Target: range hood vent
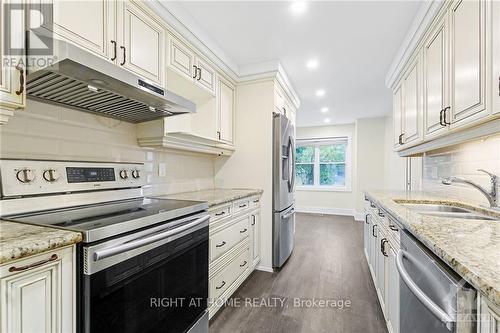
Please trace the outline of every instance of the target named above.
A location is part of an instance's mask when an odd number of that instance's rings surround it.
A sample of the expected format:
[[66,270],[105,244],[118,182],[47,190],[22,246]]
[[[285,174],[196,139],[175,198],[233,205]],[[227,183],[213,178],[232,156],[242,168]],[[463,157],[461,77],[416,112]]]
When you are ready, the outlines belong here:
[[29,72],[27,78],[27,96],[30,98],[71,108],[133,123],[140,123],[174,115],[195,112],[196,108],[194,103],[165,89],[161,88],[106,60],[78,48],[68,43],[59,41],[54,44],[59,61],[48,67]]

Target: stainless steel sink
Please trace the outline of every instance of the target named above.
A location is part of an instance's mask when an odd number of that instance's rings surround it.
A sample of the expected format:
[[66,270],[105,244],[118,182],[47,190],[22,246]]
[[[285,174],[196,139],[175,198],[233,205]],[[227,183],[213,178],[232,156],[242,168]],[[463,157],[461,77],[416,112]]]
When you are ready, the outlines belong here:
[[402,205],[414,211],[423,215],[427,215],[440,217],[453,218],[466,219],[489,220],[495,220],[495,218],[484,215],[464,208],[452,206],[436,204],[424,204],[406,203]]

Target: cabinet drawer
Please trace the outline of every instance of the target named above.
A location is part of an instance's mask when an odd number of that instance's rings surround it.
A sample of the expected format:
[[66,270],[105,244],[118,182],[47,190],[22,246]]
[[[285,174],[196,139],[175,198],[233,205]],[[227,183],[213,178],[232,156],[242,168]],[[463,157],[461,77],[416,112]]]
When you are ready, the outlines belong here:
[[249,204],[249,208],[251,209],[256,208],[260,206],[260,197],[254,197],[250,199]]
[[213,222],[220,220],[227,217],[231,216],[232,206],[233,205],[229,204],[227,205],[221,206],[217,208],[210,212],[210,221]]
[[236,201],[233,204],[233,210],[234,214],[237,214],[239,212],[246,210],[248,210],[250,205],[250,201],[247,197],[247,199]]
[[210,280],[209,284],[210,286],[210,298],[214,300],[220,297],[241,275],[248,269],[250,264],[249,247],[246,247],[243,252],[239,255],[222,271]]
[[234,223],[230,222],[229,226],[217,232],[213,235],[210,235],[210,260],[213,261],[219,257],[241,241],[245,238],[249,236],[249,216],[247,216]]

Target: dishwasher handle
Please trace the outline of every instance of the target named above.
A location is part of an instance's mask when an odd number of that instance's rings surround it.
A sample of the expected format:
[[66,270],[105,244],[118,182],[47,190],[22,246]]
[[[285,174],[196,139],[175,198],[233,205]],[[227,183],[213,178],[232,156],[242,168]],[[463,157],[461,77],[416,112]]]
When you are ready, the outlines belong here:
[[396,263],[397,269],[402,279],[410,290],[425,307],[430,311],[439,319],[444,323],[448,330],[452,331],[455,321],[449,314],[442,309],[430,298],[425,294],[411,278],[409,274],[405,269],[403,263],[403,256],[410,260],[411,258],[408,253],[400,249],[397,254],[396,259]]

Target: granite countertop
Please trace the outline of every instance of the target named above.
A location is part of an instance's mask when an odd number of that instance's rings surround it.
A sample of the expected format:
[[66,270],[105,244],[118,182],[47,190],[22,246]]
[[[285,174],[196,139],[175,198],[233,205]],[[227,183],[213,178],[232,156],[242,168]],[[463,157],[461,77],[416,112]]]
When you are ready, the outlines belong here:
[[263,190],[255,189],[222,189],[218,189],[200,190],[201,191],[186,192],[161,196],[154,196],[160,198],[182,200],[203,201],[207,202],[210,207],[243,198],[256,195],[261,195],[263,192]]
[[82,239],[82,233],[41,226],[37,226],[21,223],[11,222],[0,220],[0,264],[2,264],[22,258],[80,242]]
[[[500,307],[500,213],[469,204],[459,199],[451,199],[431,193],[419,192],[410,193],[385,191],[369,191],[365,193],[368,198],[380,206],[396,219],[409,231],[455,271],[489,299],[494,304]],[[451,205],[470,209],[497,218],[497,220],[471,220],[456,218],[451,218],[423,215],[400,204],[401,203],[422,203],[427,204],[434,203]]]

